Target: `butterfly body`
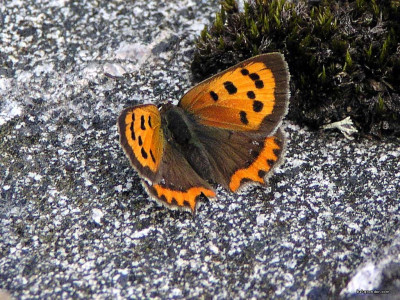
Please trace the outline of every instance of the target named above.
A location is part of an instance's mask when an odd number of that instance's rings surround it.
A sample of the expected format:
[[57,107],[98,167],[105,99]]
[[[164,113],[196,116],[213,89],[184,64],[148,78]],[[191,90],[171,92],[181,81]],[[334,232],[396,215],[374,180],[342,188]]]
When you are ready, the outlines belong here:
[[210,163],[205,150],[203,144],[199,139],[194,128],[198,128],[201,126],[195,119],[195,117],[185,112],[182,108],[173,105],[169,103],[168,105],[162,106],[160,111],[162,120],[162,126],[164,134],[168,143],[178,151],[180,152],[194,170],[204,179],[208,181],[212,181]]
[[134,167],[143,178],[143,182],[150,195],[163,204],[173,208],[185,208],[194,212],[200,196],[215,197],[214,187],[217,183],[228,190],[235,192],[248,183],[264,184],[266,175],[281,161],[284,145],[284,135],[279,127],[282,119],[286,113],[289,95],[289,73],[282,55],[275,53],[253,57],[202,82],[187,92],[176,106],[169,103],[161,105],[160,109],[153,105],[139,105],[125,109],[117,120],[121,145]]

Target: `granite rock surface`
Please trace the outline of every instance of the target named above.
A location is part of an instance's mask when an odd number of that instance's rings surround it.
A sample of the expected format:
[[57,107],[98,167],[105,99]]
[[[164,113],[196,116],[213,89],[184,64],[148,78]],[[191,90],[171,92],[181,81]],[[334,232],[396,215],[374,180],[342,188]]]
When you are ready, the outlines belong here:
[[[131,168],[118,143],[116,121],[120,111],[129,105],[178,100],[192,84],[190,66],[196,37],[218,10],[218,1],[183,0],[179,1],[75,1],[51,0],[39,2],[14,0],[2,4],[0,26],[0,291],[17,299],[95,298],[106,299],[145,298],[208,298],[229,299],[301,298],[322,299],[329,297],[357,298],[359,290],[385,292],[379,297],[395,299],[400,296],[400,141],[349,140],[336,131],[312,131],[287,121],[283,123],[288,137],[286,161],[270,179],[268,187],[255,187],[235,195],[218,188],[218,200],[203,203],[196,215],[169,210],[148,199],[137,173]],[[373,296],[364,292],[365,299]]]

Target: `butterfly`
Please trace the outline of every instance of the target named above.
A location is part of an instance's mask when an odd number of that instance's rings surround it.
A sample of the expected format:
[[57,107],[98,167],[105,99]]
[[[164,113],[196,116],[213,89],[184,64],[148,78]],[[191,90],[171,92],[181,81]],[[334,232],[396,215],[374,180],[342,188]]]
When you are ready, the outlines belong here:
[[253,57],[203,81],[188,91],[181,99],[177,105],[170,103],[163,104],[158,107],[151,104],[138,105],[124,109],[119,116],[117,124],[120,137],[120,143],[131,164],[141,176],[143,184],[150,196],[162,204],[172,209],[181,208],[194,213],[201,197],[216,198],[214,187],[218,184],[233,193],[249,184],[265,184],[267,175],[281,162],[285,146],[285,137],[280,125],[287,111],[289,99],[289,71],[283,55],[278,53],[270,53]]

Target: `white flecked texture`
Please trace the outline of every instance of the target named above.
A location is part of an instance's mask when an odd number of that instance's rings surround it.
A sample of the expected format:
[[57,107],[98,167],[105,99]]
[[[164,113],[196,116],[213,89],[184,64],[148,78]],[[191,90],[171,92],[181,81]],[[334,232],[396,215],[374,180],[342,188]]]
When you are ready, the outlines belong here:
[[[288,137],[286,161],[270,179],[268,187],[250,188],[236,196],[218,188],[218,200],[203,203],[196,216],[166,209],[149,200],[135,171],[131,168],[118,143],[116,121],[120,111],[127,106],[142,103],[176,102],[192,84],[190,70],[195,38],[205,24],[209,24],[218,9],[218,1],[183,0],[167,1],[113,1],[40,1],[7,1],[3,3],[0,36],[0,252],[0,291],[17,299],[52,299],[201,298],[280,299],[353,297],[357,287],[363,287],[357,280],[366,280],[362,269],[368,262],[374,267],[373,289],[389,289],[388,297],[399,298],[400,249],[399,245],[400,191],[400,141],[346,140],[340,133],[329,131],[312,132],[289,121],[284,121]],[[110,71],[115,78],[104,76]],[[123,72],[134,72],[124,77]]]

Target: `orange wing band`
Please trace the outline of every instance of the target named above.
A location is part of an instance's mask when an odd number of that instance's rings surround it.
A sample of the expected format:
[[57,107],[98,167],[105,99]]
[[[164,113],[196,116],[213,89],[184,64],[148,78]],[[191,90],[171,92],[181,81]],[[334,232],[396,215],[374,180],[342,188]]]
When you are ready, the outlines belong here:
[[176,205],[180,207],[184,207],[185,206],[189,207],[194,212],[196,205],[196,199],[202,194],[208,197],[215,197],[216,195],[214,191],[201,187],[193,187],[189,189],[185,192],[165,188],[159,185],[155,185],[153,186],[157,193],[158,198],[159,198],[171,205]]
[[265,138],[264,147],[256,159],[249,167],[237,170],[232,176],[229,186],[231,191],[235,192],[239,189],[242,184],[242,181],[247,179],[247,180],[261,183],[265,183],[264,178],[266,174],[271,168],[274,163],[278,160],[278,156],[274,152],[274,150],[280,150],[281,148],[275,140],[275,136]]

